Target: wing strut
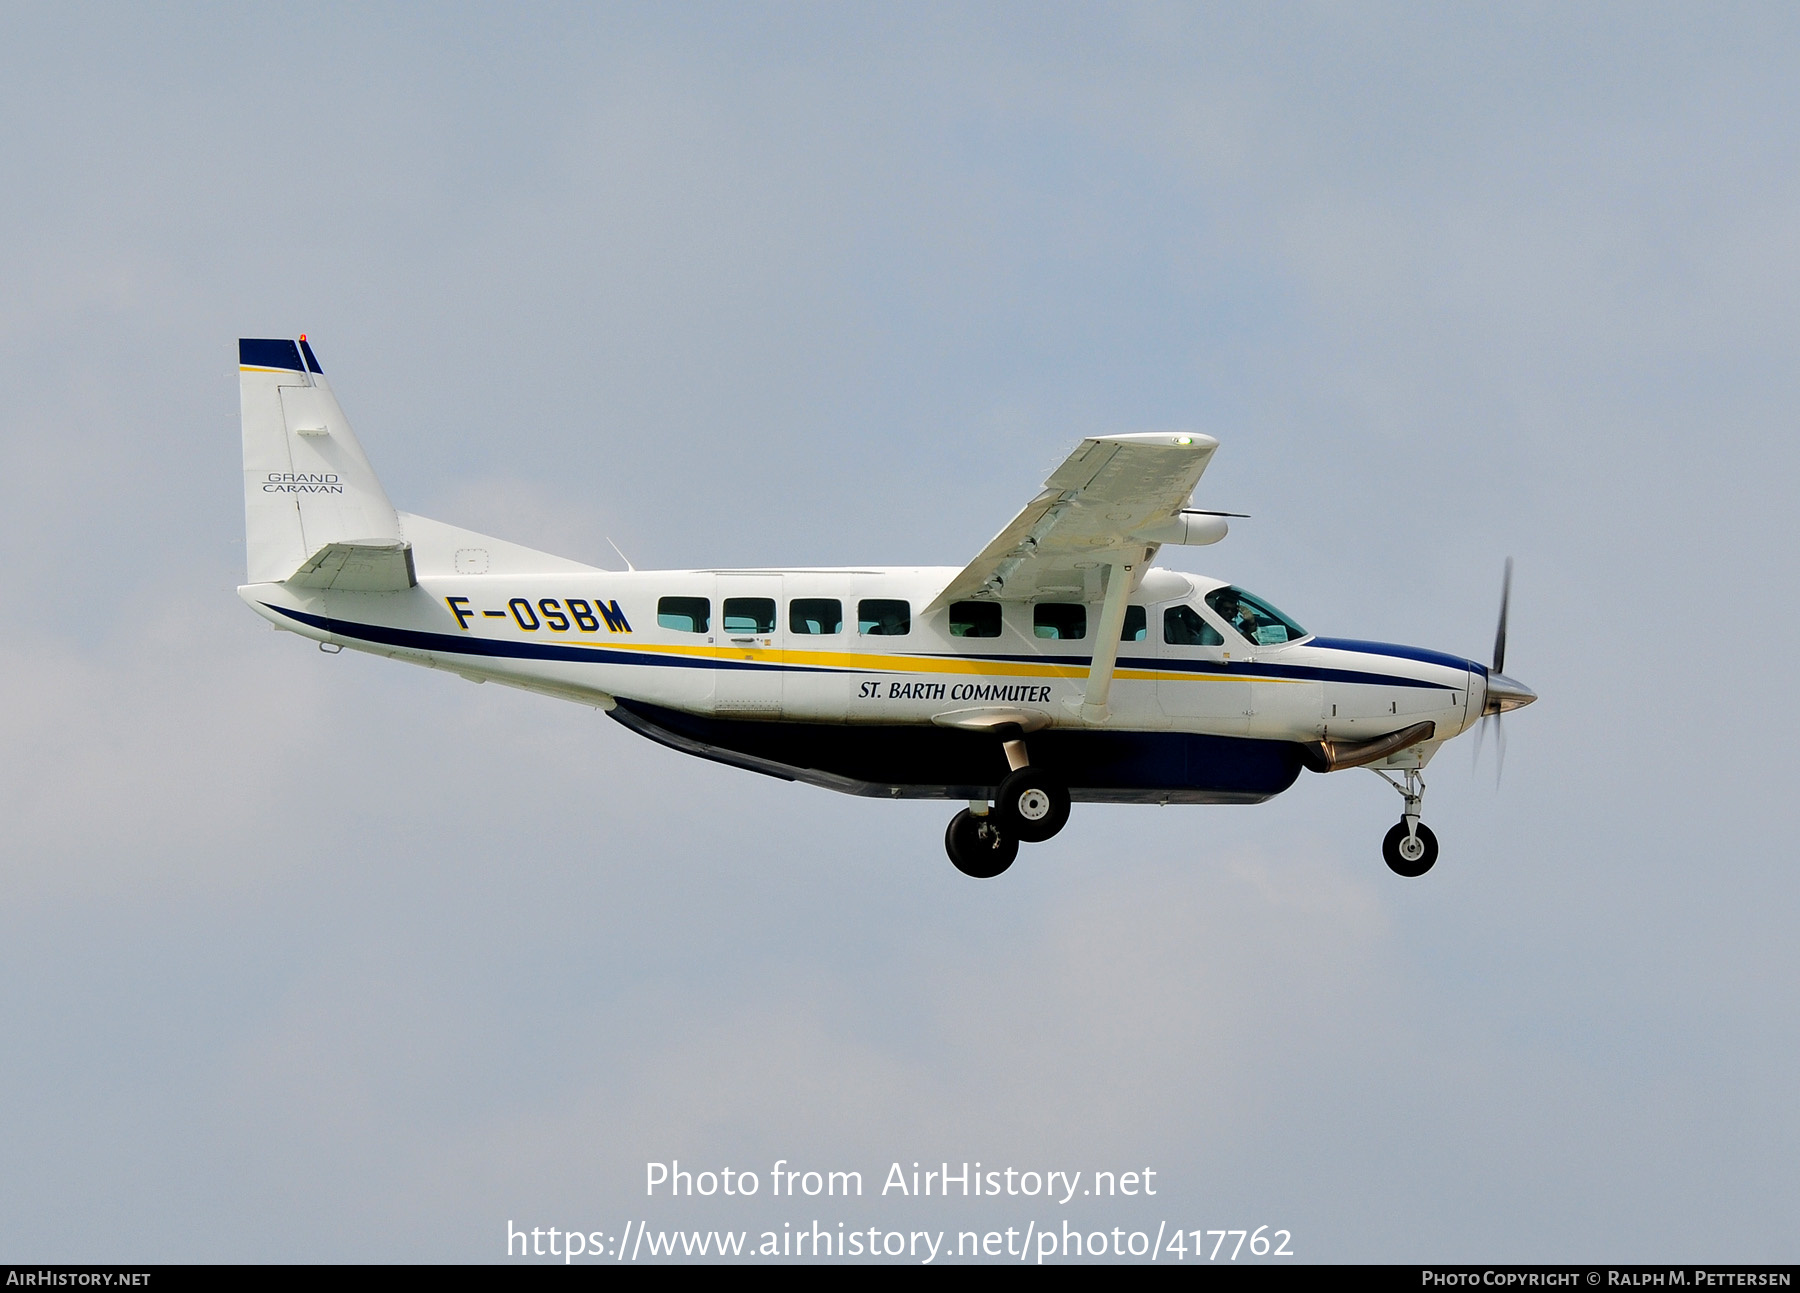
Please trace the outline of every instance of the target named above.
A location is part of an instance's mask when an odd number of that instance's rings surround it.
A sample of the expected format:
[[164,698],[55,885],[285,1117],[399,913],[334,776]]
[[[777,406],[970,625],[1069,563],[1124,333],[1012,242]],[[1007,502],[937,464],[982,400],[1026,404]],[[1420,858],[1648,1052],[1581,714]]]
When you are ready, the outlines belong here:
[[1102,722],[1108,717],[1110,688],[1113,680],[1125,614],[1137,563],[1115,563],[1109,565],[1104,600],[1096,631],[1097,637],[1083,700],[1079,710],[1083,719],[1090,722]]

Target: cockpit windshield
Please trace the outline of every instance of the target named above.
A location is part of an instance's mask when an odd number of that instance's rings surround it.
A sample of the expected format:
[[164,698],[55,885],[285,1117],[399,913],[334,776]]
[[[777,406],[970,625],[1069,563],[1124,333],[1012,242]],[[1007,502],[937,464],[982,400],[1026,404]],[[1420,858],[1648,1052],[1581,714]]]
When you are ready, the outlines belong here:
[[1266,602],[1235,586],[1227,586],[1215,590],[1206,596],[1205,602],[1240,634],[1253,644],[1270,645],[1295,641],[1307,635],[1305,630]]

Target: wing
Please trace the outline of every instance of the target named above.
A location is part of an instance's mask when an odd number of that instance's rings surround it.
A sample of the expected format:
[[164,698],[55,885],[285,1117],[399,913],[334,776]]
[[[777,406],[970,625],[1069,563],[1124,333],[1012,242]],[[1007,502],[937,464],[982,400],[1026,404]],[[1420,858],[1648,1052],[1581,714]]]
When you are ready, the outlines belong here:
[[1048,479],[1043,490],[937,597],[927,612],[967,599],[1025,600],[1040,596],[1071,595],[1085,601],[1098,595],[1100,566],[1116,563],[1138,564],[1161,543],[1206,543],[1224,537],[1225,523],[1214,515],[1183,511],[1219,442],[1204,434],[1148,433],[1088,438]]

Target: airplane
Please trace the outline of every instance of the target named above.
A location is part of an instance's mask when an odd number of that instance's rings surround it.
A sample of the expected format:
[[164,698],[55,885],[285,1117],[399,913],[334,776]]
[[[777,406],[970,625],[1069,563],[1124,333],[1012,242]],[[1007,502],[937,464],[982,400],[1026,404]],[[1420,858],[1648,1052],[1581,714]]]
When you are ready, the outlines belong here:
[[966,566],[609,571],[394,509],[304,337],[239,340],[248,576],[239,596],[263,618],[334,653],[349,648],[591,705],[633,731],[681,753],[857,796],[967,801],[947,826],[945,850],[960,872],[986,879],[1008,870],[1021,844],[1048,841],[1066,824],[1073,802],[1195,804],[1259,803],[1290,788],[1302,773],[1371,768],[1403,796],[1403,815],[1382,841],[1385,863],[1400,876],[1423,876],[1439,857],[1436,836],[1421,820],[1425,766],[1445,741],[1536,699],[1534,691],[1503,674],[1511,566],[1508,560],[1492,665],[1428,649],[1319,636],[1244,588],[1153,565],[1162,546],[1218,543],[1232,515],[1189,505],[1219,441],[1196,431],[1098,435],[1083,439],[1023,510]]

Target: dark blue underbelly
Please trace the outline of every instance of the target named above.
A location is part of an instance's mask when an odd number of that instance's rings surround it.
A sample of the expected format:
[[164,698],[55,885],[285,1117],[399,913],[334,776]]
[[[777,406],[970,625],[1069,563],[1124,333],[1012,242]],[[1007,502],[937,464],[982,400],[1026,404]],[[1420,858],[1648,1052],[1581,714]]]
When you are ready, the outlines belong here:
[[[611,716],[645,736],[688,753],[774,775],[852,793],[898,797],[989,798],[1009,769],[999,740],[990,735],[933,726],[865,726],[715,718],[692,715],[636,701],[619,700]],[[1076,800],[1126,802],[1258,802],[1290,787],[1301,769],[1300,746],[1288,742],[1171,732],[1046,730],[1026,738],[1032,764],[1050,770],[1068,785]]]

